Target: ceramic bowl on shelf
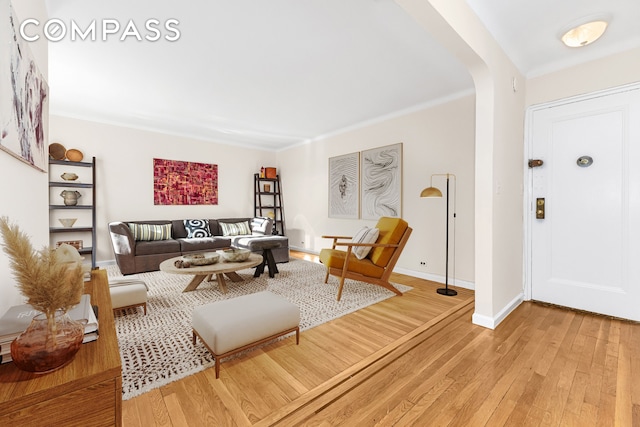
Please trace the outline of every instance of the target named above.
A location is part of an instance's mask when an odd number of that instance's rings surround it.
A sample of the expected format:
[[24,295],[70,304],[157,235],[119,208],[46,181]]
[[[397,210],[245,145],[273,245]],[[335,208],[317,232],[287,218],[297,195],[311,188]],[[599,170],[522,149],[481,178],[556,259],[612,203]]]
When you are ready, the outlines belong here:
[[78,179],[78,175],[74,173],[66,172],[61,175],[61,178],[66,181],[74,181]]
[[251,251],[247,249],[237,248],[231,248],[229,249],[225,249],[221,251],[222,255],[225,260],[229,262],[240,262],[244,261],[248,259],[251,253]]
[[74,149],[70,149],[66,151],[66,158],[71,161],[78,162],[82,161],[83,159],[83,154],[80,150]]
[[49,146],[49,153],[51,158],[55,160],[64,160],[66,155],[66,149],[62,144],[56,143],[51,143]]
[[73,226],[77,220],[77,218],[62,218],[58,220],[63,226],[69,228]]

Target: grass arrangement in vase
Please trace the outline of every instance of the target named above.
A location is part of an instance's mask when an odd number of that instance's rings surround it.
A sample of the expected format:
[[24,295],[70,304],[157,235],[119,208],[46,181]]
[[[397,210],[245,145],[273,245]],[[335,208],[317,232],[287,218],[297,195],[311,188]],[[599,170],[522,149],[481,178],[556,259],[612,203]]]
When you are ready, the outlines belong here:
[[28,237],[16,224],[12,224],[4,215],[0,220],[0,233],[4,239],[3,249],[10,259],[10,265],[20,293],[27,299],[27,303],[41,313],[34,317],[29,327],[11,343],[11,355],[16,366],[26,371],[43,373],[58,369],[71,361],[81,346],[84,332],[84,325],[69,318],[66,312],[80,301],[84,286],[83,277],[82,258],[74,247],[67,245],[62,245],[55,249],[44,246],[39,252],[34,249]]

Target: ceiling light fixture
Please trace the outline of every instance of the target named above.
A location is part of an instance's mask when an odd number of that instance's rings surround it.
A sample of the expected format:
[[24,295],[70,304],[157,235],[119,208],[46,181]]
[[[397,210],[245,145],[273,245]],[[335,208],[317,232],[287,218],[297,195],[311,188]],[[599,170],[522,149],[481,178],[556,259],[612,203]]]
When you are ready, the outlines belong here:
[[608,26],[608,22],[603,19],[597,19],[575,26],[562,34],[561,39],[566,46],[573,47],[581,47],[592,43],[602,36]]

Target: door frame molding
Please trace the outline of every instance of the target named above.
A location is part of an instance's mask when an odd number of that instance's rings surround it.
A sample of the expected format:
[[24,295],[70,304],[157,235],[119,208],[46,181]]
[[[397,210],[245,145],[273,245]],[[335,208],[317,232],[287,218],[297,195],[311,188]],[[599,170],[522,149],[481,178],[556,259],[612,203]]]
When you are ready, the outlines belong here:
[[532,295],[532,251],[531,247],[532,241],[532,236],[531,232],[534,215],[534,209],[533,205],[534,201],[532,172],[532,168],[528,168],[528,161],[532,155],[533,145],[532,122],[534,113],[538,111],[597,98],[635,90],[640,90],[640,82],[636,82],[615,87],[588,93],[530,106],[526,109],[525,120],[524,149],[524,174],[523,181],[524,185],[523,198],[523,210],[524,214],[523,221],[523,270],[524,300],[529,301]]

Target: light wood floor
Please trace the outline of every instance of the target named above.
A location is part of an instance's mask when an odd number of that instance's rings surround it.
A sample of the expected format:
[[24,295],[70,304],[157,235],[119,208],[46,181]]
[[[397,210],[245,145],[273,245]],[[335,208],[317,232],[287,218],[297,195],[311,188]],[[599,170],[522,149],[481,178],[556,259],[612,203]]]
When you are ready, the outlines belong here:
[[633,323],[532,303],[524,303],[494,331],[471,324],[474,292],[458,288],[458,297],[444,297],[435,292],[439,284],[403,275],[393,275],[392,281],[415,287],[411,291],[302,333],[299,347],[292,337],[258,349],[240,358],[223,362],[219,381],[210,369],[123,402],[123,426],[294,426],[505,426],[640,426],[640,324]]

